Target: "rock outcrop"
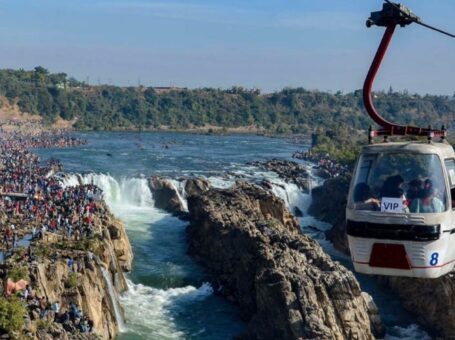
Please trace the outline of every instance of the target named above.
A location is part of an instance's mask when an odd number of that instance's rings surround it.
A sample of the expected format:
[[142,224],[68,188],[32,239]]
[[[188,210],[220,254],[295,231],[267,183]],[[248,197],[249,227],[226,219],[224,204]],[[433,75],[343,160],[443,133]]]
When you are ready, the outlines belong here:
[[307,193],[311,190],[311,185],[310,176],[305,166],[296,162],[292,161],[280,160],[275,159],[264,162],[251,162],[247,164],[256,166],[265,170],[270,171],[277,173],[279,177],[290,183],[297,185],[301,190]]
[[349,250],[346,233],[345,222],[345,213],[348,193],[350,182],[350,176],[340,176],[338,177],[329,179],[325,181],[323,185],[312,189],[312,201],[308,211],[309,214],[325,222],[332,224],[332,228],[326,232],[327,239],[331,241],[335,248],[349,255]]
[[444,339],[455,339],[455,274],[451,273],[443,277],[435,279],[420,279],[401,277],[380,277],[380,280],[385,283],[402,298],[403,307],[414,314],[418,317],[418,322],[433,330]]
[[[93,321],[95,332],[87,335],[71,329],[72,324],[53,323],[52,320],[42,319],[32,311],[30,319],[26,321],[25,333],[29,338],[48,339],[112,339],[116,337],[123,319],[123,312],[118,302],[119,294],[127,290],[127,286],[123,271],[130,269],[133,255],[123,224],[112,215],[103,202],[97,202],[97,211],[93,220],[94,232],[93,237],[79,240],[69,239],[61,234],[47,233],[44,239],[37,239],[32,242],[28,251],[32,258],[10,257],[2,266],[5,280],[14,268],[25,268],[28,272],[26,279],[30,284],[37,297],[44,297],[48,303],[58,302],[61,307],[61,311],[68,311],[70,305],[74,303]],[[74,266],[69,266],[68,259],[74,259]]]
[[100,225],[106,240],[110,240],[111,245],[108,249],[109,253],[104,255],[105,263],[109,263],[107,255],[110,255],[111,259],[117,259],[118,265],[117,267],[126,272],[130,272],[133,259],[133,252],[124,226],[122,222],[109,213],[107,208],[103,203],[104,209],[104,213],[95,217],[95,225]]
[[187,196],[196,195],[200,195],[205,192],[209,190],[211,186],[208,180],[207,180],[203,178],[190,178],[186,180],[185,187],[185,191]]
[[187,230],[190,254],[213,274],[215,290],[219,292],[229,300],[239,305],[244,319],[248,321],[248,329],[245,338],[258,339],[373,339],[368,308],[357,281],[352,273],[325,254],[317,242],[305,235],[301,234],[298,223],[286,208],[283,201],[265,190],[255,185],[237,183],[232,189],[211,189],[202,195],[193,195],[188,198],[191,223]]
[[184,206],[183,201],[178,190],[174,184],[168,179],[163,177],[157,176],[153,176],[149,178],[149,187],[153,196],[154,200],[154,204],[156,208],[164,210],[176,216],[181,216],[186,214]]

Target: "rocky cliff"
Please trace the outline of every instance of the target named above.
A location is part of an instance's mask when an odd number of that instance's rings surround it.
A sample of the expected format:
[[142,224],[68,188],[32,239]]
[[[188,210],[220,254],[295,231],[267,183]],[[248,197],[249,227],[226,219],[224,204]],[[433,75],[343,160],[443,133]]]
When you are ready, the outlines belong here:
[[185,206],[184,195],[189,196],[195,194],[200,194],[208,189],[210,185],[207,179],[201,178],[180,178],[178,182],[182,192],[176,187],[171,179],[160,176],[153,176],[148,179],[149,187],[154,198],[154,206],[159,209],[161,209],[183,219],[187,217],[187,210]]
[[149,187],[154,199],[154,204],[156,208],[164,210],[176,216],[183,216],[186,212],[184,206],[183,201],[178,190],[171,180],[167,178],[159,176],[153,176],[148,179]]
[[312,189],[312,201],[308,211],[309,214],[325,222],[332,224],[333,228],[326,232],[327,239],[331,241],[335,248],[349,255],[349,248],[347,243],[347,239],[345,225],[345,212],[347,200],[346,201],[350,183],[350,176],[340,176],[335,178],[327,179],[322,186]]
[[262,188],[251,184],[237,183],[232,189],[211,189],[200,195],[191,195],[188,200],[191,223],[187,230],[190,254],[213,274],[215,290],[240,307],[243,318],[248,321],[248,329],[245,338],[268,339],[369,339],[373,338],[367,303],[353,274],[323,252],[318,243],[301,233],[298,223],[286,208],[284,202]]
[[[3,279],[15,277],[15,281],[19,279],[25,279],[32,288],[34,298],[40,303],[42,298],[49,306],[55,302],[59,303],[61,314],[69,310],[71,304],[75,304],[79,310],[93,322],[94,332],[87,334],[81,334],[71,323],[53,322],[55,317],[48,314],[44,316],[31,308],[25,323],[24,333],[27,337],[42,339],[86,339],[92,338],[111,339],[116,337],[123,322],[123,313],[118,301],[118,295],[128,288],[122,271],[130,269],[133,255],[123,224],[110,213],[103,202],[97,202],[97,211],[94,222],[94,234],[91,238],[80,239],[68,238],[60,234],[47,232],[42,240],[38,238],[32,241],[27,252],[25,249],[7,260],[2,267]],[[69,259],[75,262],[70,266]],[[25,269],[18,272],[17,268]]]

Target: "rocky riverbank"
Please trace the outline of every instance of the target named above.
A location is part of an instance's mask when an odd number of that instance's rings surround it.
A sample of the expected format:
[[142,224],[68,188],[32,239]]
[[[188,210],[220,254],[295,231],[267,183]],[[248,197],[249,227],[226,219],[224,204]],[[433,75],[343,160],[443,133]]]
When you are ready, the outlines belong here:
[[[118,295],[127,289],[123,271],[131,268],[132,252],[123,224],[110,213],[103,202],[97,202],[97,211],[93,222],[94,234],[90,239],[69,239],[65,236],[49,232],[42,238],[34,238],[26,248],[20,248],[1,265],[1,279],[7,295],[17,291],[27,304],[27,315],[24,328],[17,333],[30,338],[45,339],[85,339],[114,339],[123,323],[123,313],[118,301]],[[65,313],[69,313],[73,305],[92,325],[93,330],[89,333],[81,333],[75,322],[58,320]],[[13,283],[25,280],[29,290],[24,297],[25,290],[21,289],[17,290]],[[56,302],[60,311],[58,317],[53,309]]]
[[284,202],[259,186],[246,183],[238,183],[232,188],[223,190],[211,188],[202,193],[188,196],[188,204],[191,223],[187,230],[189,253],[213,275],[215,290],[240,307],[243,318],[249,322],[245,338],[270,339],[300,339],[304,338],[323,339],[373,339],[373,330],[382,332],[375,305],[361,290],[357,281],[351,272],[325,254],[317,242],[301,233],[298,223],[287,209]]
[[349,176],[337,176],[339,177],[327,179],[322,186],[316,187],[312,190],[312,200],[308,212],[311,215],[322,221],[332,224],[332,228],[326,232],[326,238],[331,241],[335,248],[349,255],[349,250],[345,227],[345,212],[347,200],[347,195],[349,188],[351,177]]

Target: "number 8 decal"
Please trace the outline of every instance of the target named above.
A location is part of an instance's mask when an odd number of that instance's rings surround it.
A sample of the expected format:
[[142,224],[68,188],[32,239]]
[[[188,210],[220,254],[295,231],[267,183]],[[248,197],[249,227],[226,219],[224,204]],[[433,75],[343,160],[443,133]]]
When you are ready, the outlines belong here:
[[438,261],[439,254],[436,252],[435,252],[431,254],[430,263],[431,266],[433,266],[437,265]]

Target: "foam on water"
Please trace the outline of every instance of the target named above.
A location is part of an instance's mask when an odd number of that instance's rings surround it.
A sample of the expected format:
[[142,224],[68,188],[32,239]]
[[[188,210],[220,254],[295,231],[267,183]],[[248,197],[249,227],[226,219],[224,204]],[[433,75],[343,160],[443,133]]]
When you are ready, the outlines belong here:
[[177,305],[188,304],[195,301],[204,299],[213,294],[213,289],[208,283],[204,283],[199,289],[192,286],[188,286],[177,288],[171,288],[166,290],[158,289],[140,284],[135,284],[127,279],[128,291],[120,297],[121,302],[127,312],[127,321],[135,330],[135,334],[143,339],[181,339],[186,335],[177,329],[172,314],[172,310]]
[[207,177],[207,179],[209,182],[214,188],[225,189],[232,187],[235,183],[235,180],[225,177],[213,176],[209,176],[211,177]]
[[412,324],[407,327],[403,327],[395,326],[389,329],[385,337],[386,340],[412,340],[416,339],[423,340],[431,340],[432,338],[416,324]]

